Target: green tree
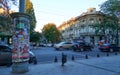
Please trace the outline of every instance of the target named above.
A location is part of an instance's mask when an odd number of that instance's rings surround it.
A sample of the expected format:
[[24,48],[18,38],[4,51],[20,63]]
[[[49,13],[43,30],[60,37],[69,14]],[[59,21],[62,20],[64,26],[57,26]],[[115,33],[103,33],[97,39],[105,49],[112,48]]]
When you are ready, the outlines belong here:
[[0,32],[5,33],[6,31],[7,35],[9,35],[7,34],[11,35],[13,30],[13,27],[12,22],[10,17],[4,16],[0,16]]
[[107,14],[112,15],[116,15],[116,16],[120,15],[120,0],[108,0],[104,2],[100,7],[101,11]]
[[[115,18],[107,15],[104,15],[102,21],[93,25],[94,30],[95,28],[95,33],[98,34],[103,34],[106,42],[109,43],[113,43],[115,40],[117,32],[117,28],[116,30],[117,26],[116,23],[117,23]],[[111,37],[113,38],[110,38]],[[110,39],[111,39],[111,40],[110,41]]]
[[33,6],[32,2],[30,0],[26,0],[26,13],[30,15],[31,16],[30,23],[30,32],[34,32],[34,30],[36,26],[36,19]]
[[104,15],[103,18],[103,20],[99,23],[94,24],[93,27],[95,30],[95,32],[96,34],[101,33],[105,35],[106,34],[106,30],[111,30],[109,31],[115,32],[116,28],[115,22],[116,20],[112,17],[111,16],[107,17],[107,15]]
[[118,32],[120,27],[118,23],[118,19],[120,18],[120,0],[108,0],[106,1],[102,4],[100,8],[103,13],[113,16],[113,18],[116,20],[112,23],[113,25],[114,27],[115,25],[116,37],[116,42],[118,45],[118,36],[119,38]]
[[[4,7],[6,7],[7,8],[7,10],[10,10],[11,9],[11,5],[14,4],[14,5],[18,5],[18,3],[17,2],[18,0],[0,0],[0,3],[2,3],[4,5]],[[11,3],[13,3],[11,4]]]
[[41,39],[42,35],[41,33],[35,31],[31,34],[30,41],[30,42],[39,43]]
[[42,30],[43,35],[47,40],[47,41],[52,43],[59,42],[60,41],[60,37],[61,35],[59,31],[54,23],[49,23],[45,25]]
[[119,29],[120,27],[119,25],[118,27],[118,20],[120,17],[120,0],[108,0],[104,2],[100,7],[101,11],[105,14],[109,15],[113,17],[114,21],[112,24],[114,24],[114,26],[117,27],[113,29]]
[[40,40],[41,34],[37,32],[34,30],[36,26],[36,19],[33,6],[32,2],[30,0],[26,0],[26,14],[30,15],[31,16],[30,23],[30,42],[38,42]]
[[[29,0],[25,0],[26,2],[26,7],[25,11],[27,11],[25,13],[30,15],[31,16],[30,23],[30,32],[34,31],[34,30],[36,26],[36,19],[33,6],[32,2]],[[10,2],[14,3],[13,4],[18,6],[17,3],[18,5],[17,1],[19,0],[0,0],[0,4],[1,2],[8,10],[11,9]]]
[[[30,32],[34,31],[34,30],[36,26],[36,19],[33,6],[32,2],[29,0],[25,0],[26,2],[26,9],[25,10],[27,15],[28,13],[31,17],[30,22]],[[19,0],[0,0],[0,4],[1,2],[8,10],[11,9],[10,2],[13,2],[11,3],[18,6],[17,3],[18,5],[17,1]]]

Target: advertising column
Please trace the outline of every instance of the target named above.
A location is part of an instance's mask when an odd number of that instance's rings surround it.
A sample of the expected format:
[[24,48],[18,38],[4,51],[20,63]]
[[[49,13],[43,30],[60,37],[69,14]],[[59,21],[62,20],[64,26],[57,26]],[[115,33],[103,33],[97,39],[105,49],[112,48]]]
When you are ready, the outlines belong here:
[[20,72],[24,72],[28,71],[28,66],[29,54],[28,50],[29,52],[29,27],[30,29],[29,24],[29,16],[23,13],[14,13],[10,15],[12,16],[14,23],[14,30],[15,28],[13,35],[13,44],[12,59],[13,64],[12,67],[12,71],[15,72],[19,73]]

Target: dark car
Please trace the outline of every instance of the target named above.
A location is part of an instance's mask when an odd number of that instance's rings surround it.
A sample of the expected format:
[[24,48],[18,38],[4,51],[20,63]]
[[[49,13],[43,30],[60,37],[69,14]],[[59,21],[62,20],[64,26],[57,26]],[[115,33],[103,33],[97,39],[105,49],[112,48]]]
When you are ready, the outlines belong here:
[[12,50],[9,46],[5,45],[0,45],[0,65],[5,65],[10,66],[12,63]]
[[86,42],[75,42],[73,46],[73,50],[76,51],[91,51],[93,47],[91,47],[93,46]]
[[[4,65],[11,66],[12,64],[12,48],[6,45],[0,45],[0,65]],[[30,63],[32,63],[37,64],[37,60],[35,54],[31,51],[29,51],[30,57],[28,61]]]
[[120,51],[120,47],[115,44],[104,44],[100,46],[99,49],[101,51],[110,51],[108,52]]

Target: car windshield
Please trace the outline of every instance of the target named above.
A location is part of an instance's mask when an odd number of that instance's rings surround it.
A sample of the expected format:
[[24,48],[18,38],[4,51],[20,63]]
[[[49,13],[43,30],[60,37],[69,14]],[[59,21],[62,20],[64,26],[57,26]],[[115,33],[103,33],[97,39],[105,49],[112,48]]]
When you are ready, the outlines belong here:
[[60,45],[65,43],[66,42],[61,42],[59,43]]

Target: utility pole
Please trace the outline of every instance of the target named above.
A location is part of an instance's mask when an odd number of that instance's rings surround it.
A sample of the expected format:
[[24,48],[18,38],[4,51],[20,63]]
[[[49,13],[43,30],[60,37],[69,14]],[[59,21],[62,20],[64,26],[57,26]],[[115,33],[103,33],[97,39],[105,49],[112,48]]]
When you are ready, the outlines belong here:
[[117,46],[119,46],[119,28],[118,30],[119,26],[118,20],[116,24],[117,24],[117,32],[116,36],[118,37],[116,37],[117,41]]
[[19,0],[19,12],[24,13],[25,13],[25,6],[26,2],[25,4],[26,0]]

